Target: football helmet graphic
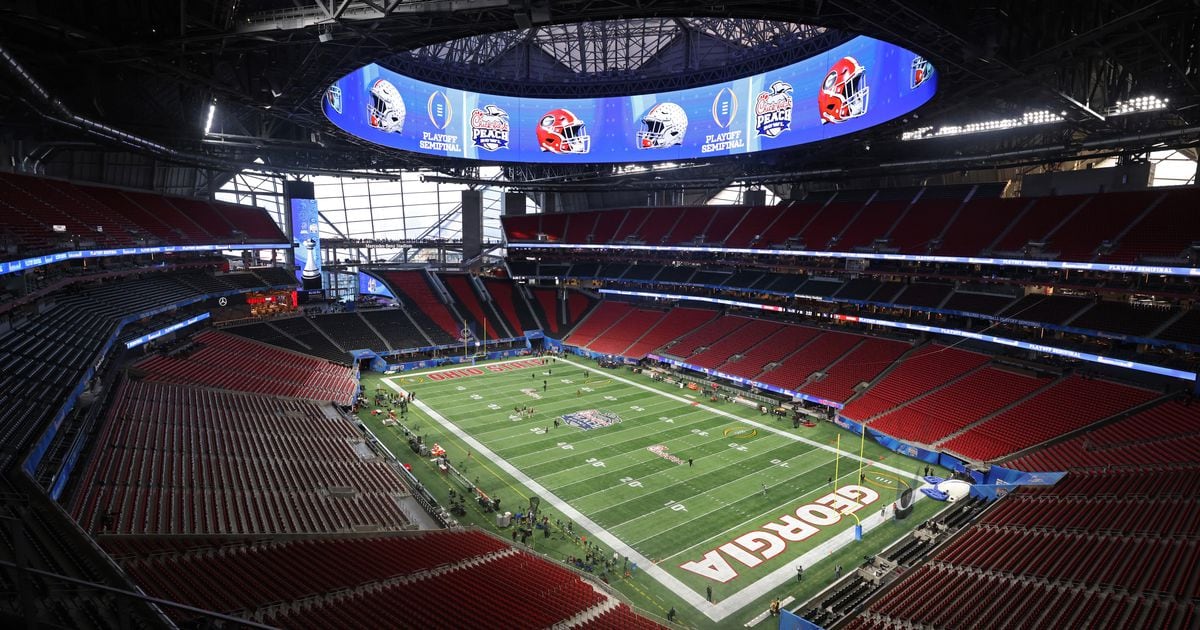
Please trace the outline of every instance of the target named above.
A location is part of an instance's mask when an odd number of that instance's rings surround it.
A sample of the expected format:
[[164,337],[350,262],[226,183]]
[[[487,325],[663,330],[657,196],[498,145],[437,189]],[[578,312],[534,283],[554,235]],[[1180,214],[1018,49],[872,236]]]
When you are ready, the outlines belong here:
[[831,67],[822,84],[818,99],[822,124],[829,123],[840,123],[863,115],[867,112],[868,104],[869,88],[866,84],[865,68],[855,58],[847,56],[838,61]]
[[382,131],[398,133],[402,131],[406,112],[404,101],[395,86],[385,79],[377,79],[370,89],[369,120],[370,126]]
[[664,148],[682,144],[688,125],[688,119],[684,110],[677,104],[669,102],[665,102],[654,105],[642,119],[642,127],[637,134],[637,145],[639,149]]
[[558,154],[581,154],[588,153],[590,149],[590,136],[586,133],[585,123],[568,110],[559,107],[544,114],[538,125],[537,130],[538,143],[542,151],[547,151]]
[[921,56],[916,56],[911,63],[911,74],[910,89],[914,89],[924,83],[933,73],[933,68],[931,64]]

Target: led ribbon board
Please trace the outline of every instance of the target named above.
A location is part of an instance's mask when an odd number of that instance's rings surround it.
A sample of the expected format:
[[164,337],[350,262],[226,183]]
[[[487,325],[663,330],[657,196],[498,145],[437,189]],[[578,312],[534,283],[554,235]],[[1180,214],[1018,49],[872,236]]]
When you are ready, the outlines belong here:
[[5,262],[0,262],[0,275],[6,274],[64,261],[89,258],[166,253],[199,252],[211,251],[273,249],[288,246],[282,242],[273,244],[234,244],[166,246],[67,251]]
[[827,51],[773,71],[731,81],[678,91],[615,97],[546,99],[483,94],[454,89],[416,80],[371,63],[343,77],[327,89],[322,107],[329,120],[343,131],[379,145],[428,155],[502,162],[581,163],[619,163],[681,160],[750,153],[799,145],[848,134],[906,115],[934,97],[938,77],[931,64],[913,51],[862,35]]
[[510,249],[520,249],[535,250],[546,249],[614,251],[669,251],[685,253],[716,253],[821,258],[858,259],[937,263],[947,263],[1090,271],[1195,277],[1200,278],[1200,268],[1153,265],[1141,265],[1019,259],[876,253],[798,250],[800,249],[739,248],[621,244],[581,244],[534,242],[525,243],[517,242],[506,245]]
[[206,312],[201,314],[163,328],[158,330],[125,342],[126,349],[130,349],[144,344],[181,329],[209,318],[211,313]]

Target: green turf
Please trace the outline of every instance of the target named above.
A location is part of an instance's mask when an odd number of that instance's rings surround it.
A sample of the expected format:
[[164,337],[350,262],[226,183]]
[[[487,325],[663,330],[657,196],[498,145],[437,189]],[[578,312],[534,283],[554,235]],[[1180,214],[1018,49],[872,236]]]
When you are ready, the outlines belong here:
[[[834,453],[711,412],[698,403],[832,447],[840,434],[842,455],[836,465],[839,486],[858,481],[860,438],[825,422],[813,428],[792,429],[791,423],[733,403],[713,403],[693,393],[625,371],[602,370],[578,358],[578,366],[560,362],[543,367],[523,368],[435,382],[427,372],[387,377],[364,375],[363,383],[369,399],[384,380],[417,393],[418,399],[555,495],[701,595],[711,585],[716,600],[729,597],[780,567],[794,567],[798,556],[854,524],[850,516],[752,568],[731,560],[739,576],[721,584],[681,568],[680,564],[701,559],[706,553],[829,493],[836,462]],[[641,572],[624,580],[619,571],[608,575],[616,588],[644,611],[661,616],[674,604],[684,625],[698,627],[737,627],[764,609],[771,596],[793,595],[800,602],[828,585],[835,564],[853,567],[862,556],[884,548],[943,506],[932,501],[921,501],[910,520],[888,522],[806,570],[805,580],[797,584],[793,572],[762,596],[717,623],[680,601],[673,591]],[[501,497],[504,509],[516,511],[534,493],[477,452],[466,458],[470,447],[415,408],[406,423],[446,449],[452,462],[489,494]],[[401,460],[412,463],[414,472],[441,501],[457,485],[409,450],[399,432],[364,410],[361,416]],[[569,425],[554,427],[553,419],[587,408],[617,413],[622,421],[612,426],[583,430]],[[879,500],[856,513],[862,519],[895,500],[893,474],[868,465],[866,485],[879,492]],[[534,549],[559,559],[582,553],[578,541],[560,532],[548,540],[539,532],[531,541]],[[925,465],[866,442],[866,461],[917,472]],[[465,521],[495,530],[494,518],[473,506]],[[695,465],[675,464],[647,450],[654,445],[666,446],[672,454]],[[533,418],[518,418],[513,406],[533,406]],[[544,496],[541,508],[555,520],[562,517]],[[575,523],[575,534],[593,535]],[[682,403],[663,394],[687,397]],[[650,392],[617,378],[648,387]],[[536,398],[521,390],[534,389]]]

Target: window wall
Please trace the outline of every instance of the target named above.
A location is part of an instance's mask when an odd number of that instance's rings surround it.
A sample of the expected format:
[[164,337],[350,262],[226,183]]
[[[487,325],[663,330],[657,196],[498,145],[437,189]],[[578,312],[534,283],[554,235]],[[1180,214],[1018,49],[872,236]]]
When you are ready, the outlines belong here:
[[[388,245],[386,241],[438,240],[459,241],[462,233],[461,192],[470,188],[466,185],[424,181],[422,172],[406,172],[393,179],[372,178],[368,175],[357,177],[300,177],[313,183],[321,219],[321,237],[337,239],[367,239],[386,242],[372,250],[374,260],[400,259],[404,251],[403,244]],[[267,209],[281,226],[285,225],[282,191],[282,177],[243,172],[230,180],[217,195],[217,199],[260,206]],[[486,186],[483,190],[483,237],[485,242],[501,242],[502,232],[499,219],[502,211],[502,189]],[[480,168],[482,178],[498,178],[499,167]],[[424,252],[409,251],[408,260],[424,260]],[[541,212],[531,199],[527,204],[527,212]],[[347,255],[339,250],[339,259]]]

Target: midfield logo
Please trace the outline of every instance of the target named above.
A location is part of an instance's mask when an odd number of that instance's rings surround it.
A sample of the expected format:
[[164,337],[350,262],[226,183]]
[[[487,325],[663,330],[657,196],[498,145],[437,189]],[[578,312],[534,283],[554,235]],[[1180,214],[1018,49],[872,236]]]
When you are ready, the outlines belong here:
[[621,418],[615,413],[593,409],[590,409],[563,415],[561,418],[564,423],[574,426],[584,430],[588,430],[615,425],[617,423],[621,422]]

